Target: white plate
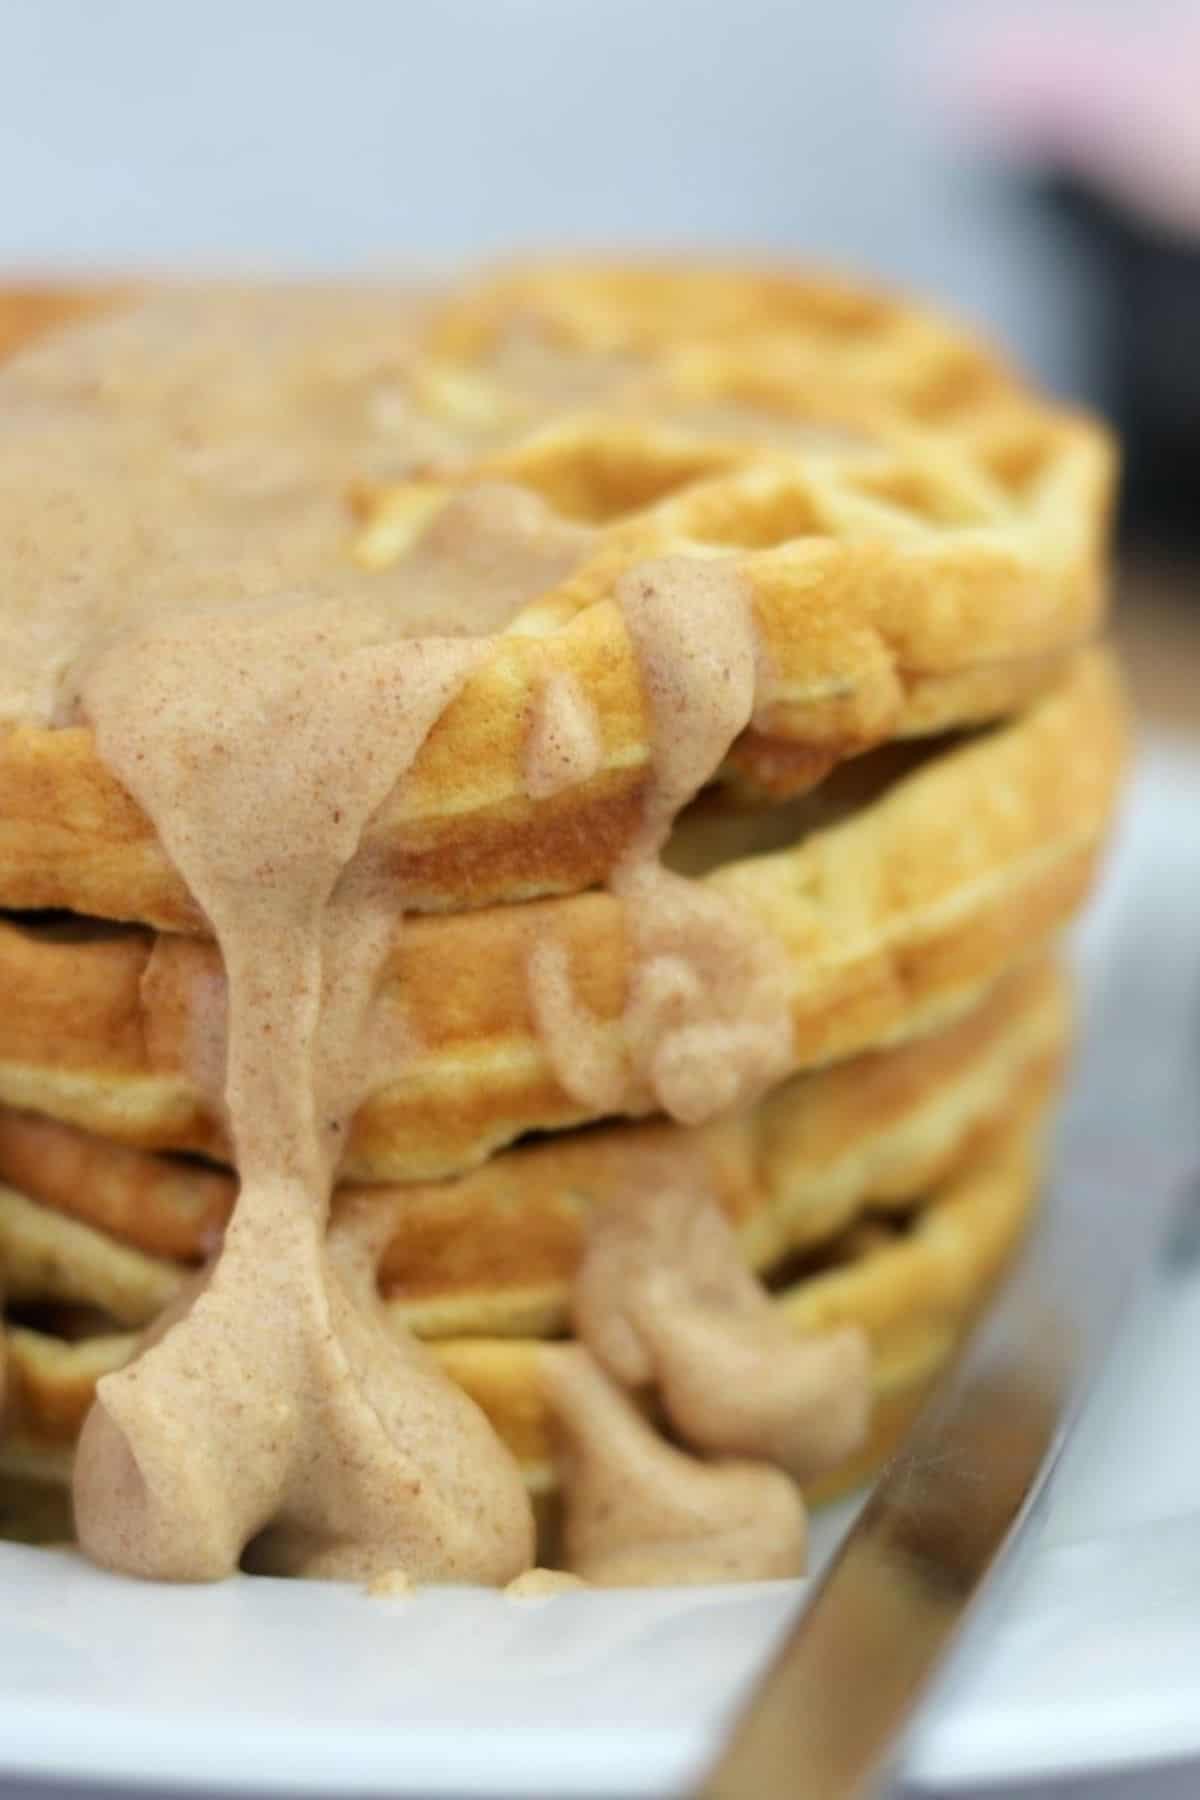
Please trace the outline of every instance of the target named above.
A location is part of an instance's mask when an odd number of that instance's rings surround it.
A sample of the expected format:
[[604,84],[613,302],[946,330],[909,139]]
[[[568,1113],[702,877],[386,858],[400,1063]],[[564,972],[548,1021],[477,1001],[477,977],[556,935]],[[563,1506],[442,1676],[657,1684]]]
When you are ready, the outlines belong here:
[[[703,1762],[729,1712],[804,1597],[799,1586],[570,1595],[522,1603],[480,1591],[428,1591],[408,1600],[373,1601],[353,1589],[244,1579],[217,1588],[161,1589],[107,1577],[71,1553],[0,1549],[0,1782],[32,1778],[293,1792],[386,1793],[397,1796],[641,1796],[665,1794]],[[944,1788],[1200,1755],[1200,1439],[1189,1416],[1200,1358],[1200,1281],[1161,1287],[1131,1326],[1055,1481],[1038,1547],[987,1619],[911,1747],[910,1779]],[[1085,959],[1104,958],[1129,925],[1153,934],[1184,975],[1183,945],[1200,912],[1200,760],[1164,748],[1146,759],[1109,888],[1083,934]],[[817,1520],[818,1554],[827,1555],[850,1511]]]

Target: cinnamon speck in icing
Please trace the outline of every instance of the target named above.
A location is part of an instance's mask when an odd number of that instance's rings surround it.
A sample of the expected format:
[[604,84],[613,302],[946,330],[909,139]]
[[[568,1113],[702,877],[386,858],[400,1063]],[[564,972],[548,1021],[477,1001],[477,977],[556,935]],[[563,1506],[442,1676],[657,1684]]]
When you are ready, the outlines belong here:
[[[99,1563],[145,1577],[205,1581],[238,1568],[355,1579],[394,1593],[417,1581],[473,1581],[541,1593],[531,1505],[517,1466],[478,1408],[329,1251],[325,1222],[348,1125],[370,1082],[373,1009],[382,963],[403,924],[406,897],[371,830],[433,729],[515,614],[575,569],[591,539],[529,490],[487,482],[461,487],[390,567],[365,569],[350,557],[347,494],[355,480],[385,479],[469,448],[410,399],[425,303],[388,294],[229,292],[172,295],[50,340],[0,373],[0,722],[90,726],[102,759],[148,815],[219,942],[226,982],[200,1017],[195,1059],[223,1102],[241,1180],[220,1254],[124,1369],[102,1379],[78,1447],[74,1496],[80,1542]],[[775,1323],[728,1230],[704,1200],[669,1186],[640,1188],[596,1228],[576,1297],[580,1345],[545,1352],[546,1391],[563,1446],[568,1569],[596,1584],[794,1574],[804,1565],[804,1508],[790,1478],[845,1448],[862,1426],[866,1356],[852,1335],[795,1345]],[[661,1109],[688,1123],[751,1101],[788,1068],[792,1042],[782,952],[727,901],[664,871],[657,859],[676,815],[710,779],[766,697],[752,604],[733,557],[673,558],[630,570],[615,591],[643,681],[652,748],[639,833],[610,878],[637,954],[624,1016],[603,1024],[580,1008],[559,945],[543,942],[529,964],[530,995],[551,1064],[568,1091],[602,1111]],[[545,799],[595,774],[602,752],[590,700],[550,666],[531,716],[524,777],[530,798]],[[625,1391],[648,1383],[682,1441],[721,1460],[705,1462],[663,1441]]]

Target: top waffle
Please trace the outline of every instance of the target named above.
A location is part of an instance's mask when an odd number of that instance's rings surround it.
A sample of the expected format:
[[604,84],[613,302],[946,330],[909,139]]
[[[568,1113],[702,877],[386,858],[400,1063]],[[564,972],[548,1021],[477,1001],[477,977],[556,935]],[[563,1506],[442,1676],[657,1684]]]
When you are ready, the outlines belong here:
[[[453,629],[454,584],[473,577],[496,588],[499,634],[426,740],[410,773],[372,824],[411,905],[433,910],[580,889],[604,877],[635,833],[651,768],[651,717],[617,595],[661,560],[731,561],[751,591],[768,697],[733,748],[722,779],[748,793],[781,796],[814,784],[838,759],[878,743],[1006,714],[1054,680],[1097,624],[1112,457],[1098,428],[1037,400],[1000,364],[942,321],[892,300],[825,282],[713,270],[561,266],[516,272],[432,301],[387,293],[165,294],[59,333],[17,355],[0,378],[0,495],[9,582],[22,580],[21,542],[57,546],[42,589],[29,592],[56,652],[25,681],[13,655],[0,660],[0,906],[58,908],[194,931],[206,924],[144,814],[105,767],[71,706],[71,654],[95,630],[97,593],[114,628],[139,609],[217,596],[234,542],[243,579],[257,538],[300,589],[374,585],[415,611],[413,633]],[[571,781],[548,786],[531,765],[530,742],[557,729],[586,739]],[[43,476],[37,448],[69,440],[68,478]],[[89,521],[119,519],[96,569]],[[154,536],[168,514],[170,573]]]

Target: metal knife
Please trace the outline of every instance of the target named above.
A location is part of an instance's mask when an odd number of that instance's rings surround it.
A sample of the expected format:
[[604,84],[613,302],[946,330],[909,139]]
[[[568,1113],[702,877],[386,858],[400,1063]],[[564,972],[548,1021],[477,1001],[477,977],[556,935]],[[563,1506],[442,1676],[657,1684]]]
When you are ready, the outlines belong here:
[[[1150,1269],[1180,1196],[1191,1196],[1193,1248],[1200,1165],[1200,932],[1189,968],[1155,942],[1152,907],[1126,905],[1123,913],[1137,924],[1113,953],[1112,973],[1093,1011],[1084,1055],[1063,1130],[1053,1198],[1024,1257],[889,1466],[696,1794],[703,1800],[831,1800],[871,1793],[893,1765],[906,1726],[984,1589],[1022,1535],[1135,1287]],[[1173,1234],[1177,1256],[1188,1229]]]

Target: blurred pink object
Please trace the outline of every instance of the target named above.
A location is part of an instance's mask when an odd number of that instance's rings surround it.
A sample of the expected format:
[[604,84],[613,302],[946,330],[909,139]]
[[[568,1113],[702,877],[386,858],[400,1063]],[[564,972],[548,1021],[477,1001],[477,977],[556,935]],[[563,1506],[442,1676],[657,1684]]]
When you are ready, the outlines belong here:
[[1172,233],[1200,238],[1200,6],[1176,7],[1170,16],[1128,26],[1096,18],[1094,8],[1044,6],[1021,20],[956,20],[935,58],[937,90],[960,128],[1025,163],[1073,174]]

